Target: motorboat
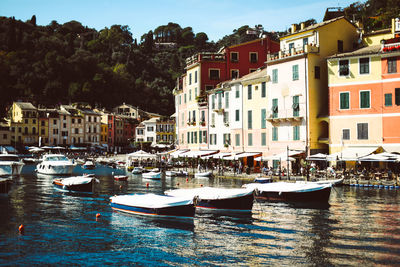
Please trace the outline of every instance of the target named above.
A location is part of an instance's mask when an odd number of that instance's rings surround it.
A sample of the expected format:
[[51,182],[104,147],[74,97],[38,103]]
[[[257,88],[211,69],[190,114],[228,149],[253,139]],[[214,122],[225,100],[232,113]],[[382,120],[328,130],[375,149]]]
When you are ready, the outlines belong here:
[[174,171],[166,171],[165,174],[167,177],[173,177],[177,176],[177,173]]
[[343,185],[344,179],[344,177],[337,179],[324,180],[310,181],[296,181],[296,183],[304,183],[317,184],[321,185],[326,184],[331,184],[333,186],[339,186]]
[[254,181],[256,183],[269,183],[273,182],[273,179],[272,178],[264,177],[256,177]]
[[127,175],[114,175],[114,172],[112,172],[112,173],[114,180],[121,181],[127,181],[128,177]]
[[196,177],[194,178],[208,178],[212,176],[212,172],[211,171],[207,171],[205,172],[196,172],[194,176]]
[[25,164],[21,161],[17,155],[13,154],[0,154],[0,176],[16,176],[21,174],[22,169]]
[[94,177],[84,175],[82,176],[77,176],[66,178],[61,178],[55,179],[53,180],[53,184],[59,189],[66,191],[75,192],[82,192],[91,193],[95,191],[95,184],[100,182]]
[[41,174],[58,175],[68,175],[72,174],[73,170],[76,165],[64,155],[62,154],[47,154],[42,156],[42,162],[37,165],[36,170],[37,172]]
[[179,189],[169,190],[164,192],[166,195],[178,197],[194,198],[196,208],[203,210],[232,211],[239,212],[250,212],[252,209],[254,198],[254,189],[240,188],[222,188],[204,187],[199,188]]
[[145,170],[141,167],[134,167],[132,171],[132,174],[142,174],[144,171]]
[[180,171],[174,171],[176,172],[176,176],[187,176],[190,174],[188,172],[183,170],[178,170]]
[[92,160],[89,160],[85,162],[82,166],[85,170],[86,169],[90,170],[95,169],[95,165],[96,166]]
[[332,186],[331,184],[323,184],[301,183],[279,182],[274,183],[263,183],[265,184],[257,183],[246,184],[242,187],[255,190],[256,194],[255,195],[256,199],[261,200],[275,202],[282,202],[305,203],[328,203]]
[[142,173],[142,177],[147,179],[160,180],[161,178],[161,172],[156,172],[152,171],[150,172]]
[[110,197],[110,203],[113,210],[134,214],[151,216],[175,218],[188,218],[192,219],[195,213],[195,209],[193,199],[189,198],[183,198],[152,194],[135,194],[131,195],[123,195]]

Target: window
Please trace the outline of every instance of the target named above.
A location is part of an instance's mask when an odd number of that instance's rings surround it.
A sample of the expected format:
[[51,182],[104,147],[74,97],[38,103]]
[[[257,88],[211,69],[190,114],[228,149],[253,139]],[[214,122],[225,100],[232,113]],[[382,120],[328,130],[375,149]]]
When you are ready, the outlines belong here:
[[344,51],[343,48],[343,40],[338,40],[337,43],[338,52],[343,52]]
[[195,81],[193,82],[197,83],[197,71],[195,71],[195,73],[194,77]]
[[308,45],[308,38],[303,38],[303,50],[305,50],[305,46]]
[[235,109],[235,121],[240,121],[240,113],[238,112],[241,112],[237,109],[236,111]]
[[293,43],[289,43],[289,51],[291,54],[291,52],[294,47],[294,43],[292,42]]
[[252,111],[250,110],[248,110],[248,129],[252,129]]
[[278,83],[278,69],[273,69],[272,72],[272,83]]
[[226,109],[229,108],[229,92],[225,92],[225,107]]
[[219,69],[210,69],[209,72],[209,79],[212,80],[219,80],[220,78],[220,73]]
[[240,92],[238,86],[235,91],[235,97],[238,98],[240,97]]
[[228,132],[227,134],[223,134],[223,144],[225,145],[229,145],[231,144],[231,140],[230,135]]
[[342,129],[342,140],[350,140],[350,129]]
[[340,109],[349,109],[349,92],[341,92],[340,95]]
[[293,117],[298,117],[299,115],[299,96],[293,96],[293,102],[292,106],[293,110]]
[[253,146],[253,134],[252,133],[248,133],[248,146]]
[[210,90],[214,88],[214,86],[210,85],[205,85],[205,89],[206,91]]
[[235,146],[240,146],[240,134],[235,134]]
[[319,66],[315,66],[314,69],[314,73],[315,79],[320,79],[320,67]]
[[370,91],[360,91],[360,108],[370,108]]
[[192,90],[190,88],[189,93],[189,101],[191,101]]
[[190,144],[190,132],[187,132],[187,143]]
[[395,103],[398,107],[400,104],[400,88],[395,88]]
[[261,144],[262,146],[266,146],[266,133],[261,133]]
[[234,69],[232,70],[231,71],[231,79],[235,79],[239,77],[239,70]]
[[368,123],[358,123],[357,126],[357,136],[358,140],[367,140],[368,138]]
[[215,97],[214,93],[211,97],[211,101],[212,99],[211,103],[212,109],[215,109]]
[[257,63],[258,61],[258,54],[255,52],[250,52],[250,62],[253,63]]
[[197,97],[197,88],[196,86],[195,91],[194,97]]
[[194,134],[194,139],[193,143],[197,144],[197,132],[192,133]]
[[225,111],[223,115],[223,121],[225,124],[229,124],[229,112]]
[[394,58],[388,58],[387,62],[388,66],[388,73],[397,73],[397,62],[396,58],[392,57]]
[[297,126],[293,126],[293,140],[300,140],[300,126],[296,125]]
[[215,113],[212,113],[211,118],[211,126],[215,126]]
[[41,126],[45,126],[45,121],[41,121]]
[[218,98],[218,109],[222,109],[222,93],[218,93],[220,94],[217,94]]
[[261,127],[262,129],[266,129],[266,109],[261,109]]
[[339,60],[339,76],[348,76],[349,74],[349,60]]
[[362,74],[369,74],[369,58],[360,58],[359,61],[359,73]]
[[273,118],[278,118],[278,99],[276,98],[272,100],[272,112]]
[[231,52],[230,54],[230,58],[231,62],[238,62],[239,60],[239,53],[237,52]]
[[193,84],[192,83],[192,73],[189,73],[189,85]]
[[272,130],[272,141],[278,141],[278,129],[277,127],[273,127]]
[[181,105],[181,95],[179,95],[179,105]]
[[56,125],[57,124],[57,120],[53,120],[53,125]]
[[248,98],[249,100],[252,99],[252,85],[248,85]]
[[299,79],[298,66],[299,65],[293,65],[292,68],[292,80],[294,81]]
[[185,92],[184,97],[184,103],[188,102],[187,101],[187,96]]
[[266,97],[266,82],[262,82],[261,85],[261,97],[264,98]]

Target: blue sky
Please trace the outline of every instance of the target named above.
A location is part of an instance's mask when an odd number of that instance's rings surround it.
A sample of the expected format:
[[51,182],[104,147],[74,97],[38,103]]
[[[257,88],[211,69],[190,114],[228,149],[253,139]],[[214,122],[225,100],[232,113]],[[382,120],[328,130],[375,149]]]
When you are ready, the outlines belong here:
[[193,28],[194,33],[205,32],[211,40],[216,41],[241,26],[246,25],[253,26],[261,23],[267,31],[281,31],[287,29],[292,24],[312,18],[321,23],[326,7],[345,7],[357,0],[288,0],[284,1],[258,0],[157,0],[150,1],[124,0],[0,0],[0,16],[13,17],[19,20],[25,21],[36,15],[38,25],[48,25],[53,19],[61,24],[73,20],[79,21],[85,26],[99,30],[117,24],[129,26],[133,36],[139,40],[141,35],[162,25],[172,22],[178,23],[182,28],[189,26]]

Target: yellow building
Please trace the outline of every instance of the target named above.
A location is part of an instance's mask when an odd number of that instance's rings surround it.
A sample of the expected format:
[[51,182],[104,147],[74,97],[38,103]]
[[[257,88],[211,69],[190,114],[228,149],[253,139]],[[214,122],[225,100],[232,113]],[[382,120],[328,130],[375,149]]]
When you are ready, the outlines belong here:
[[14,102],[11,107],[9,111],[9,122],[11,129],[12,134],[11,139],[12,144],[18,143],[27,145],[38,144],[38,115],[37,108],[30,103],[26,102]]
[[[275,146],[276,152],[284,151],[287,145],[287,141],[303,142],[303,148],[313,154],[321,152],[328,153],[329,148],[328,89],[328,73],[326,63],[326,57],[339,53],[351,51],[359,38],[356,26],[344,17],[339,17],[306,27],[302,23],[300,29],[296,29],[296,25],[292,25],[290,33],[280,39],[281,50],[276,54],[269,55],[267,63],[268,74],[271,78],[267,89],[274,93],[275,102],[270,104],[272,109],[276,106],[276,114],[269,114],[273,117],[277,115],[272,135]],[[285,105],[291,101],[296,106],[302,121],[288,119],[294,116],[291,112],[279,112],[283,109],[288,109],[292,107]],[[291,125],[286,125],[289,120]]]

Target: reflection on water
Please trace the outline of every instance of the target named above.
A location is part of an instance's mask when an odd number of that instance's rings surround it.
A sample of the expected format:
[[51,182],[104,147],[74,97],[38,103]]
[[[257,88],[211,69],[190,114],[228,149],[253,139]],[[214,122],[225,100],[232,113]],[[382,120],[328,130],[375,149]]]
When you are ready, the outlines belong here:
[[[170,265],[292,265],[334,266],[339,265],[397,265],[400,261],[400,220],[399,191],[393,190],[344,187],[333,190],[329,206],[321,207],[310,206],[300,207],[282,203],[255,203],[251,214],[214,213],[198,213],[193,220],[177,221],[131,215],[112,211],[109,205],[109,197],[116,194],[139,193],[161,193],[168,189],[198,186],[241,187],[241,180],[206,179],[182,178],[164,178],[160,181],[146,180],[130,174],[127,182],[113,180],[111,172],[116,170],[103,166],[95,170],[99,183],[93,195],[59,192],[52,186],[52,176],[38,176],[25,168],[22,176],[14,179],[14,184],[9,196],[0,198],[0,265],[82,265]],[[25,224],[25,235],[18,234],[19,224]],[[83,170],[77,168],[74,174],[82,174]],[[97,212],[102,215],[96,220]]]

